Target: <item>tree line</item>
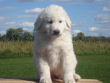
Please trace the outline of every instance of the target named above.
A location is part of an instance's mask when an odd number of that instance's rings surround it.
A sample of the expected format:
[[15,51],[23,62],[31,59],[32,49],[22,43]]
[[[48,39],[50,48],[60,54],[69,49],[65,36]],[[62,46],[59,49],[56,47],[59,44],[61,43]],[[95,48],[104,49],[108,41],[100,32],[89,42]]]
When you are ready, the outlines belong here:
[[[15,29],[13,28],[9,28],[6,32],[6,34],[2,35],[0,33],[0,41],[33,41],[34,40],[33,33],[23,30],[23,28],[19,28]],[[73,36],[73,40],[76,41],[95,41],[93,42],[100,41],[105,41],[103,42],[107,41],[110,42],[110,37],[106,37],[102,36],[97,37],[89,36],[84,36],[86,35],[82,32],[81,32],[76,35],[78,36]]]
[[24,29],[22,28],[13,29],[15,28],[9,28],[6,32],[6,34],[2,35],[0,33],[0,40],[3,41],[32,41],[33,39],[33,34],[30,32],[22,30]]
[[100,36],[85,36],[83,32],[79,32],[75,38],[73,35],[73,40],[75,41],[79,40],[80,41],[88,41],[86,42],[90,41],[94,42],[99,41],[106,42],[110,42],[110,37]]

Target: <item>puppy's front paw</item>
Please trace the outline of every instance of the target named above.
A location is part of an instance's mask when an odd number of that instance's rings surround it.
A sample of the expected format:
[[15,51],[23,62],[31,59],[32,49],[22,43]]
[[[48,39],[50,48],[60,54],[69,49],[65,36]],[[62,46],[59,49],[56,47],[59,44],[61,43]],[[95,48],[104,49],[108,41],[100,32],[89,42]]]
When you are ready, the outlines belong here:
[[48,78],[41,78],[39,83],[52,83],[52,80]]
[[73,78],[69,78],[69,77],[65,79],[64,78],[64,83],[76,83],[74,79]]
[[76,74],[74,74],[74,78],[76,81],[81,79],[80,75]]

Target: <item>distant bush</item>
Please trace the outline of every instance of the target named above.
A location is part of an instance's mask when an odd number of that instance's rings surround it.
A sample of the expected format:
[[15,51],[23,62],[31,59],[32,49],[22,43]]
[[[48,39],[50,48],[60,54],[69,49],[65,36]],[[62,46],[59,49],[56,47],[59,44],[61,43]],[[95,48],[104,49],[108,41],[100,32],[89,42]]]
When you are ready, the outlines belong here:
[[33,33],[26,31],[25,31],[21,28],[13,29],[15,28],[9,28],[6,32],[6,34],[2,35],[0,35],[0,40],[3,41],[32,41],[33,39]]
[[76,40],[81,41],[90,42],[88,41],[95,42],[99,41],[102,42],[110,42],[110,37],[98,36],[99,37],[91,36],[85,36],[83,32],[81,32],[76,35],[78,36],[73,37],[73,41],[78,41]]

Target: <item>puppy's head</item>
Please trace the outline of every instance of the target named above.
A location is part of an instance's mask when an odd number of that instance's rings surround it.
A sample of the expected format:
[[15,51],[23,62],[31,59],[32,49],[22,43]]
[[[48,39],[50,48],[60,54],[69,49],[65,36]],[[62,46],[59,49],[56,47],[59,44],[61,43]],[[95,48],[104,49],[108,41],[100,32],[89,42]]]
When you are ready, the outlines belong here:
[[66,31],[70,31],[71,23],[70,19],[66,12],[62,7],[56,5],[52,5],[48,7],[43,10],[38,17],[36,23],[35,21],[35,26],[34,30],[37,31],[42,32],[40,33],[45,33],[45,35],[53,36],[57,36],[56,37],[61,35]]

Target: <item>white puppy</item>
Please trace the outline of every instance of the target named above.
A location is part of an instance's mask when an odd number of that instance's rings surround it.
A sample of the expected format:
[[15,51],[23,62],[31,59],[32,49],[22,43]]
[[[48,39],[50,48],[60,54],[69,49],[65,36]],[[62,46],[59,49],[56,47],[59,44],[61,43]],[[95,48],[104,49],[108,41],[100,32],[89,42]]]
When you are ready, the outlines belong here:
[[35,23],[34,34],[34,45],[33,50],[34,58],[33,56],[34,62],[34,64],[36,68],[37,75],[37,79],[40,79],[40,83],[52,83],[52,77],[59,77],[63,79],[64,83],[75,83],[75,79],[76,80],[80,79],[80,76],[77,74],[76,74],[75,70],[77,62],[75,54],[73,50],[72,37],[70,30],[71,30],[71,22],[69,17],[63,8],[59,6],[55,5],[51,5],[43,10],[38,17]]

